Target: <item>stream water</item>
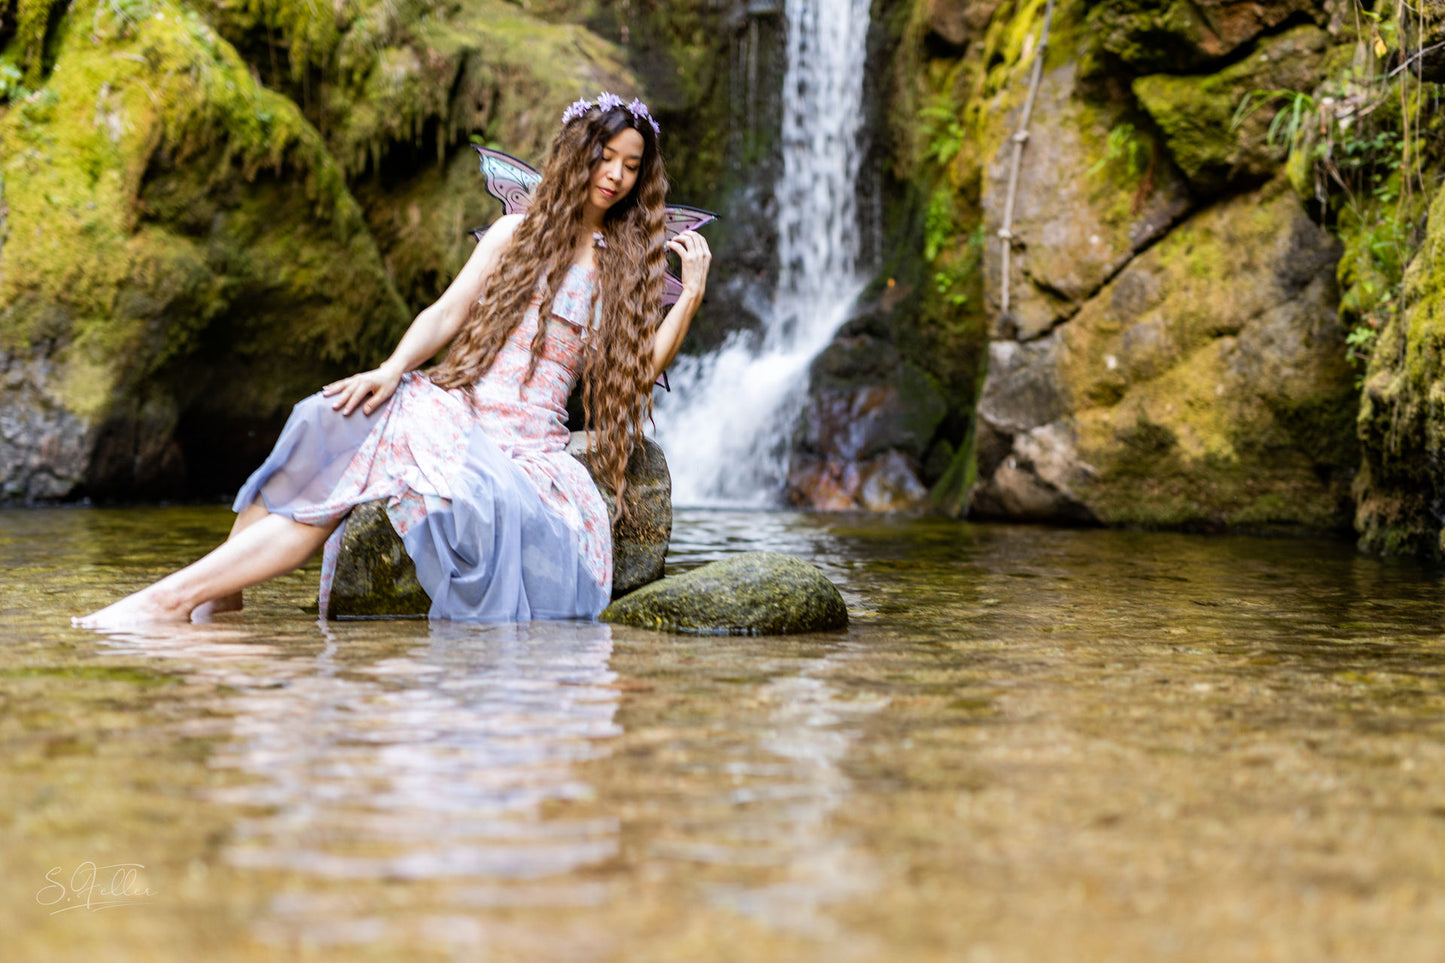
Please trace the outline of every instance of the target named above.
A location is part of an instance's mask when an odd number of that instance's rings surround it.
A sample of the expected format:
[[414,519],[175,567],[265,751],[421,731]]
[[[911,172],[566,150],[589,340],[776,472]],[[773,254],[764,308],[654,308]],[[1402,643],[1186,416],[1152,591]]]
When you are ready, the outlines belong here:
[[672,569],[739,551],[773,548],[815,560],[844,591],[853,621],[848,631],[800,637],[692,638],[586,624],[495,626],[396,621],[315,622],[313,570],[253,591],[246,611],[206,625],[107,637],[70,628],[67,621],[206,549],[230,524],[223,508],[0,510],[0,922],[7,960],[1070,960],[1436,960],[1445,921],[1445,660],[1440,571],[1360,557],[1342,543],[964,525],[940,520],[692,510],[677,513]]

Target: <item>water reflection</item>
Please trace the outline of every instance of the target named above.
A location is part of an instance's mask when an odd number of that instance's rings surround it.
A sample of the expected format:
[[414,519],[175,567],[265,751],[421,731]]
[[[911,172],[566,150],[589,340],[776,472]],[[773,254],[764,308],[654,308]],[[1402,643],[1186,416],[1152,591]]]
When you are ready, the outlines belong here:
[[[479,625],[437,623],[412,627],[420,637],[361,664],[338,657],[349,636],[365,636],[369,627],[322,627],[324,643],[311,657],[281,657],[276,647],[246,640],[243,633],[218,626],[188,626],[162,632],[111,637],[105,644],[114,649],[187,661],[187,675],[231,690],[222,719],[193,719],[181,727],[185,737],[225,738],[209,764],[254,777],[210,794],[211,800],[254,814],[237,821],[224,856],[234,866],[351,880],[465,879],[530,880],[563,875],[614,856],[619,848],[616,818],[567,819],[543,814],[550,801],[591,799],[595,794],[576,764],[608,755],[619,697],[608,662],[613,647],[608,626],[579,623]],[[456,891],[462,903],[506,901],[499,893]],[[290,896],[277,908],[297,919],[298,900]],[[576,888],[564,888],[557,901],[575,903]],[[329,912],[324,926],[331,931],[339,922]]]

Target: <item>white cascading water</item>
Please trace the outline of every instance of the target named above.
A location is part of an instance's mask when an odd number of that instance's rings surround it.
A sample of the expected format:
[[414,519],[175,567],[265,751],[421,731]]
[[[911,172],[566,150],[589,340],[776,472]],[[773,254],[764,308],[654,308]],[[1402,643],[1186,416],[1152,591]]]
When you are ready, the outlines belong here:
[[863,284],[857,273],[860,244],[856,202],[863,81],[869,0],[786,0],[787,54],[782,113],[782,173],[776,188],[779,269],[778,289],[761,333],[734,333],[715,353],[699,358],[679,357],[669,374],[673,392],[656,400],[657,439],[667,453],[675,504],[690,506],[763,506],[776,503],[786,482],[789,435],[805,400],[808,366],[842,324]]

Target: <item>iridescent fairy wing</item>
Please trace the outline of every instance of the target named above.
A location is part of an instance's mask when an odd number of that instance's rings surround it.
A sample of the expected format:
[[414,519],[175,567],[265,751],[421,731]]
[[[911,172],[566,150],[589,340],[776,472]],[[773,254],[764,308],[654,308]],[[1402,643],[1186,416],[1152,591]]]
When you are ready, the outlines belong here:
[[695,230],[717,219],[718,215],[704,210],[683,205],[668,205],[665,210],[665,228],[668,241],[686,230]]
[[[717,219],[718,215],[704,210],[683,205],[670,205],[665,208],[664,223],[667,241],[671,240],[679,234],[688,230],[695,230]],[[669,269],[665,276],[662,302],[664,307],[669,307],[679,299],[683,289],[680,278]]]
[[525,213],[530,207],[535,189],[541,180],[541,173],[519,159],[501,151],[473,144],[480,156],[480,165],[487,191],[503,203],[505,214]]

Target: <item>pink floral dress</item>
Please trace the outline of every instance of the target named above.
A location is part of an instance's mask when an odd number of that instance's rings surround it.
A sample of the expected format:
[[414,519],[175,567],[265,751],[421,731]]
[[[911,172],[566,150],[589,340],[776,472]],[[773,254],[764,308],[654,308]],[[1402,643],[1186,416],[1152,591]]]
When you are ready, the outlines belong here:
[[[388,515],[416,565],[418,578],[432,601],[432,618],[504,620],[595,617],[609,600],[612,576],[611,528],[606,506],[585,467],[567,452],[566,402],[577,377],[587,333],[597,314],[593,269],[573,266],[554,297],[544,351],[532,380],[525,379],[537,323],[539,298],[504,345],[491,369],[470,391],[441,389],[420,373],[407,373],[390,399],[369,416],[356,412],[343,418],[320,393],[297,404],[270,456],[241,489],[234,506],[238,512],[260,497],[269,511],[311,524],[337,519],[361,502],[386,499]],[[319,591],[324,618],[345,521],[327,542]]]

